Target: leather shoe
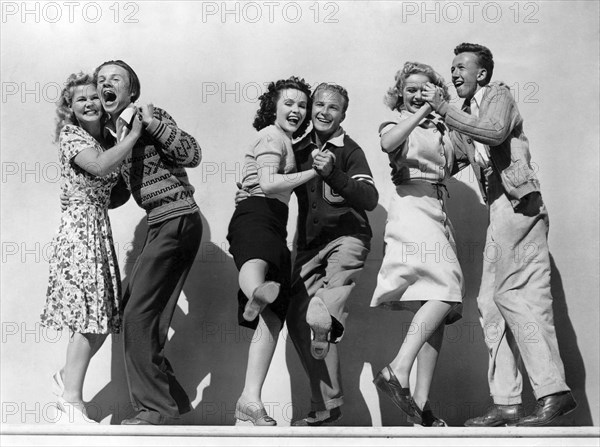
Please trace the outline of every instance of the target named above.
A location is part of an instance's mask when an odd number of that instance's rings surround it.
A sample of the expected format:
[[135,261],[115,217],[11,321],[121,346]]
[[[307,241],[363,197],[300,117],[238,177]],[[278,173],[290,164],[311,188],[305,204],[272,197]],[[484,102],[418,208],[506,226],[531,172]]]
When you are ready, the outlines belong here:
[[320,411],[319,412],[313,411],[309,412],[308,416],[302,419],[296,421],[291,424],[293,426],[330,426],[335,425],[342,417],[341,408],[337,407],[330,410]]
[[273,281],[266,281],[257,287],[254,291],[251,297],[245,306],[243,317],[246,321],[254,321],[257,317],[267,305],[273,303],[278,296],[280,291],[280,284]]
[[125,419],[121,421],[121,425],[155,425],[150,422],[144,419],[139,418],[136,416],[131,418]]
[[488,409],[487,413],[481,416],[469,419],[463,424],[468,427],[489,427],[504,426],[508,424],[515,423],[521,418],[523,417],[523,408],[522,404],[510,405],[500,405],[494,404]]
[[447,423],[442,419],[438,418],[433,414],[428,400],[421,411],[414,400],[415,399],[411,399],[411,403],[414,414],[414,416],[410,416],[406,419],[416,425],[427,427],[448,427]]
[[551,425],[558,418],[574,410],[578,406],[570,391],[569,391],[554,394],[538,399],[536,407],[532,414],[522,418],[510,425],[521,426],[546,426]]
[[409,388],[402,387],[389,364],[386,368],[389,376],[388,380],[384,378],[383,371],[381,371],[377,374],[373,382],[379,390],[388,395],[397,406],[410,417],[415,415],[414,410],[411,403],[412,401]]
[[265,408],[255,403],[249,403],[244,405],[239,400],[236,404],[235,415],[236,425],[272,426],[276,426],[277,422],[267,414]]
[[326,357],[329,350],[329,336],[332,326],[332,318],[328,309],[320,297],[315,297],[310,300],[307,310],[306,320],[311,330],[311,354],[315,359],[320,360],[324,359]]

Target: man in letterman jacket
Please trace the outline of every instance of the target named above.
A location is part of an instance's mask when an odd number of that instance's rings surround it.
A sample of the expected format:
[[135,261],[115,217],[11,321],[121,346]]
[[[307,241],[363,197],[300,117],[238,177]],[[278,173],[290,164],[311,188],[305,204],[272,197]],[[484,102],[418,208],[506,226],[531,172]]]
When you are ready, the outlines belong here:
[[[179,128],[168,113],[149,104],[139,107],[142,117],[144,132],[123,164],[121,172],[127,187],[140,207],[147,212],[148,232],[144,246],[132,270],[123,299],[124,354],[127,378],[132,404],[137,413],[134,417],[121,421],[125,425],[167,424],[191,409],[189,398],[175,377],[170,364],[164,355],[164,348],[170,323],[182,288],[196,255],[201,240],[202,225],[198,207],[193,198],[194,188],[189,182],[185,168],[197,167],[201,160],[201,150],[195,139]],[[127,131],[133,104],[140,96],[140,83],[133,69],[122,60],[104,62],[95,70],[94,75],[102,104],[110,118],[106,125],[107,130],[119,141]]]
[[311,116],[314,129],[293,147],[299,172],[314,167],[320,176],[295,189],[299,206],[297,232],[297,254],[294,264],[292,280],[292,297],[286,321],[291,338],[309,377],[311,390],[311,410],[306,417],[291,424],[297,426],[332,425],[341,418],[340,407],[343,403],[340,364],[336,343],[340,341],[348,313],[347,301],[369,252],[372,234],[366,214],[377,206],[378,194],[364,152],[345,132],[340,126],[348,106],[348,95],[345,89],[336,84],[319,84],[313,94]]

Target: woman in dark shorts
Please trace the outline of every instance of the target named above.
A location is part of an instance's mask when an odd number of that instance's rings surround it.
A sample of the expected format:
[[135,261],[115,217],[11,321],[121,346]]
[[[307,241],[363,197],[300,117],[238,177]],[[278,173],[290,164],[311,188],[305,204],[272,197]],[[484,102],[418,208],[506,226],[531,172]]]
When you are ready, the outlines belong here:
[[287,233],[288,205],[292,191],[296,187],[314,178],[318,174],[313,170],[297,172],[294,154],[292,148],[292,136],[301,134],[308,124],[310,88],[302,79],[293,77],[269,84],[267,92],[260,96],[260,106],[252,126],[260,132],[245,152],[242,187],[250,196],[238,204],[231,220],[227,237],[230,244],[230,250],[239,271],[240,290],[238,294],[239,307],[238,318],[241,325],[256,329],[250,348],[244,389],[236,405],[236,424],[274,426],[277,422],[267,414],[261,399],[261,392],[288,308],[291,270],[291,255],[287,245]]

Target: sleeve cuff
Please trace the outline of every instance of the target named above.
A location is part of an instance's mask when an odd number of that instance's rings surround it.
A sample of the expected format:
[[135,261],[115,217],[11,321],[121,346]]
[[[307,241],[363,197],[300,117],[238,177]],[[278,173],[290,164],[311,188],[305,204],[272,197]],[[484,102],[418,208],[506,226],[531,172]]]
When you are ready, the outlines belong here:
[[161,123],[157,118],[153,117],[151,121],[144,129],[154,137],[156,137],[155,133],[158,129]]
[[437,112],[440,116],[445,117],[447,112],[448,107],[448,103],[445,101],[443,101],[439,107],[437,111]]
[[333,171],[328,177],[324,178],[324,181],[331,186],[334,190],[338,192],[342,190],[347,184],[349,180],[348,175],[338,168],[334,167]]

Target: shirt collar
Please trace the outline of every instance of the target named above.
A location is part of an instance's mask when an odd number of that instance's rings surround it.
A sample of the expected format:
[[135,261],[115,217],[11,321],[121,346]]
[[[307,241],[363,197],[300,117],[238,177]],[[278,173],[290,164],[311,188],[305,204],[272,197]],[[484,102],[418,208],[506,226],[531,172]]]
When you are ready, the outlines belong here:
[[484,86],[478,90],[471,100],[471,103],[473,103],[474,101],[479,109],[483,98],[484,93],[487,86]]
[[[323,146],[324,147],[329,144],[338,147],[343,147],[344,145],[345,130],[340,126],[333,135]],[[303,149],[312,144],[316,146],[315,137],[316,139],[314,128],[309,134],[298,143],[298,149]]]
[[[119,124],[124,123],[130,123],[133,113],[133,108],[128,106],[120,113],[120,114],[116,122],[116,129],[113,130],[110,126],[105,126],[105,130],[106,130],[115,138],[117,138],[117,129],[120,127]],[[110,114],[107,114],[107,122],[110,122],[111,118]]]

